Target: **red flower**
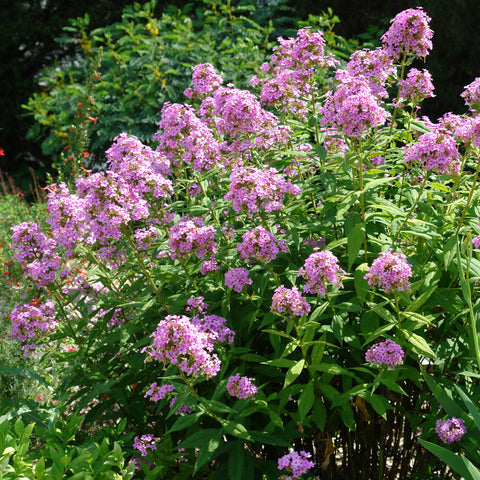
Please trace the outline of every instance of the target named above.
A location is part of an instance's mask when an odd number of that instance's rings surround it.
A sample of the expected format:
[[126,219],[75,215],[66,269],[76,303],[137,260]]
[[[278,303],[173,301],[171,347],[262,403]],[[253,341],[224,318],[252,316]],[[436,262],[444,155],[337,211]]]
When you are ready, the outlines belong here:
[[0,156],[5,156],[5,154],[4,150],[0,148]]

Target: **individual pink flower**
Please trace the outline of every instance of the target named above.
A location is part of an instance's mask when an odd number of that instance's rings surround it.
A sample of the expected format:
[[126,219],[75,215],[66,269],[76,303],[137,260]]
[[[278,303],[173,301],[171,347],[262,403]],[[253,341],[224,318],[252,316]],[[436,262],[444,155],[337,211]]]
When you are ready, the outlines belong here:
[[338,288],[343,287],[342,280],[346,272],[340,268],[337,257],[331,252],[327,250],[315,252],[306,259],[304,266],[299,269],[298,275],[306,279],[307,283],[304,287],[304,291],[313,294],[317,293],[323,296],[326,292],[328,283]]
[[307,452],[303,451],[298,452],[292,451],[291,453],[287,454],[282,457],[278,459],[278,470],[287,470],[287,475],[282,475],[279,480],[290,480],[299,478],[310,469],[315,466],[314,462],[307,459],[311,458],[311,454]]
[[226,388],[228,393],[233,397],[236,397],[240,399],[244,399],[252,397],[257,391],[257,387],[253,384],[254,378],[245,377],[241,377],[240,374],[238,374],[229,377]]
[[237,249],[240,253],[240,259],[247,259],[251,257],[264,264],[268,263],[276,258],[280,251],[287,252],[288,250],[283,240],[279,240],[270,232],[263,227],[256,227],[256,228],[243,234],[241,243],[237,245]]
[[233,268],[229,270],[225,274],[225,285],[230,288],[237,292],[241,292],[246,285],[252,285],[253,281],[249,276],[248,269],[241,267],[239,268]]
[[368,284],[372,287],[377,286],[387,293],[394,291],[408,290],[410,285],[409,278],[412,274],[412,266],[407,263],[406,256],[401,253],[394,253],[392,249],[382,252],[379,255],[373,262],[364,278],[368,280]]
[[452,135],[443,130],[435,130],[435,131],[422,134],[415,143],[409,144],[404,150],[404,162],[407,163],[411,162],[420,164],[425,171],[432,171],[436,173],[458,173],[459,169],[459,164],[458,162],[459,154],[455,140]]
[[397,82],[400,89],[400,97],[418,106],[424,99],[434,97],[433,91],[434,91],[431,74],[425,69],[421,71],[414,68],[412,68],[408,73],[406,78]]
[[393,370],[396,365],[403,363],[404,353],[401,347],[396,343],[389,339],[374,345],[366,351],[365,358],[366,361],[375,365],[384,365]]
[[435,431],[443,442],[448,444],[456,441],[460,441],[465,433],[467,432],[463,419],[454,417],[444,420],[437,420],[436,425]]
[[431,19],[419,6],[418,8],[405,10],[396,15],[391,21],[391,25],[389,29],[381,38],[385,50],[392,58],[397,59],[403,54],[414,54],[420,57],[425,57],[432,48],[432,42],[433,32],[430,28],[429,23]]
[[275,291],[273,295],[271,309],[272,312],[280,315],[284,314],[292,318],[298,316],[307,315],[310,311],[311,307],[295,286],[290,289],[285,288],[284,285],[280,285]]

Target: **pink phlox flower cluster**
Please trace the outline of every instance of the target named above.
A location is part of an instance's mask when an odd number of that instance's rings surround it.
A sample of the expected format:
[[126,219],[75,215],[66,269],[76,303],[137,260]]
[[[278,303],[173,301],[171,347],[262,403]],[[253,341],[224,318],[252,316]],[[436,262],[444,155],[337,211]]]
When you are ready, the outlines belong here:
[[200,330],[208,335],[208,340],[212,345],[217,342],[223,343],[224,342],[233,343],[235,332],[226,326],[226,318],[217,315],[211,314],[209,315],[195,315],[192,319],[192,324],[196,326]]
[[106,160],[110,170],[115,172],[127,180],[139,181],[143,175],[151,173],[159,174],[166,176],[171,175],[170,161],[162,154],[145,145],[136,136],[130,136],[124,132],[115,137],[113,144],[106,152]]
[[479,236],[473,238],[472,241],[476,249],[480,248],[480,235],[477,235]]
[[443,130],[436,130],[432,132],[422,134],[415,143],[409,145],[404,149],[405,163],[412,162],[417,162],[422,166],[425,171],[433,171],[440,174],[447,173],[459,173],[459,164],[458,162],[459,154],[455,140],[452,135]]
[[242,152],[251,148],[260,149],[266,149],[276,146],[286,144],[290,138],[290,128],[283,125],[278,125],[278,120],[274,114],[263,109],[256,96],[246,90],[241,90],[227,86],[217,89],[212,96],[214,100],[212,114],[215,118],[215,123],[218,133],[226,138],[226,142],[223,147],[233,153]]
[[277,40],[279,45],[273,48],[273,53],[271,57],[271,63],[275,66],[281,67],[283,69],[301,70],[317,68],[335,67],[340,63],[331,55],[325,53],[325,40],[321,31],[312,32],[311,27],[305,27],[298,30],[296,37],[287,39],[280,37]]
[[324,143],[324,147],[328,155],[332,155],[339,154],[343,155],[347,152],[349,148],[342,134],[336,130],[332,129],[324,131],[325,136]]
[[200,272],[203,276],[210,272],[219,270],[221,268],[220,267],[217,261],[214,257],[212,257],[208,260],[202,263]]
[[55,252],[56,244],[55,240],[49,237],[42,232],[40,226],[33,222],[24,222],[12,227],[12,248],[14,251],[13,258],[19,262],[23,268],[23,272],[27,275],[40,286],[44,286],[54,282],[56,273],[61,268],[62,260]]
[[431,74],[426,69],[420,70],[412,68],[408,73],[406,78],[397,82],[400,89],[400,97],[408,101],[417,105],[427,98],[435,97]]
[[136,436],[134,437],[133,448],[141,452],[141,456],[148,456],[148,450],[154,451],[157,447],[153,439],[153,435],[147,434],[140,437]]
[[317,91],[313,81],[314,68],[334,67],[339,63],[331,55],[325,53],[325,44],[322,31],[312,32],[309,26],[299,30],[296,37],[288,39],[278,38],[279,45],[273,48],[274,53],[270,58],[270,63],[263,63],[261,70],[266,77],[253,76],[250,82],[251,86],[262,86],[260,97],[263,105],[271,105],[298,116],[304,118],[308,111],[308,103],[304,98],[312,98]]
[[[8,336],[21,342],[28,342],[37,341],[55,330],[58,324],[56,317],[56,311],[52,300],[48,300],[40,305],[35,305],[27,303],[22,305],[18,304],[14,307],[9,316],[11,323],[11,328]],[[33,344],[27,348],[27,354],[29,349],[35,348]]]
[[364,77],[354,77],[344,70],[338,78],[341,82],[333,94],[330,90],[326,95],[325,101],[319,112],[323,115],[321,121],[323,127],[332,127],[348,136],[352,137],[361,138],[371,128],[379,127],[385,123],[390,114],[383,108],[379,105],[378,100],[373,94],[368,83]]
[[429,25],[431,18],[423,11],[421,7],[405,10],[396,15],[391,21],[391,25],[389,29],[381,38],[384,47],[386,51],[392,58],[397,59],[403,54],[414,54],[420,57],[425,57],[433,47],[432,42],[433,32]]
[[303,243],[308,246],[316,248],[327,245],[326,244],[326,242],[324,238],[320,236],[321,237],[317,237],[304,239]]
[[370,363],[377,365],[384,365],[393,370],[396,365],[403,363],[404,353],[401,347],[396,343],[389,339],[374,345],[369,349],[368,349],[365,355],[365,360]]
[[225,285],[230,288],[237,292],[240,292],[244,289],[245,285],[252,285],[253,281],[249,276],[249,271],[245,268],[241,267],[239,268],[233,268],[229,270],[225,273]]
[[150,214],[149,204],[144,198],[144,194],[113,172],[107,173],[96,173],[86,177],[77,178],[77,192],[79,197],[84,200],[86,209],[85,222],[89,230],[89,235],[86,240],[90,245],[97,242],[104,247],[120,238],[122,228],[131,222],[148,218]]
[[467,432],[463,419],[454,417],[444,420],[440,419],[436,421],[436,426],[435,431],[443,442],[448,444],[456,441],[460,441],[465,433]]
[[78,195],[71,193],[65,183],[62,182],[58,185],[51,185],[47,197],[48,221],[52,228],[53,237],[66,251],[67,256],[72,255],[75,248],[87,235],[87,227],[85,222],[86,210],[85,200],[78,197]]
[[209,62],[204,64],[200,64],[193,67],[191,87],[189,87],[184,91],[184,95],[189,98],[197,98],[202,99],[217,89],[223,82],[222,77],[216,72],[214,67]]
[[192,312],[195,314],[200,314],[204,312],[208,309],[208,305],[205,301],[204,303],[204,299],[203,295],[198,297],[190,297],[187,301],[187,307],[184,309],[188,312]]
[[378,286],[387,293],[391,293],[392,290],[408,290],[410,286],[409,278],[412,274],[412,266],[407,263],[406,256],[401,253],[395,253],[390,249],[381,253],[373,262],[364,278],[367,280],[370,287]]
[[156,382],[153,382],[148,390],[144,396],[144,398],[150,397],[153,402],[157,402],[165,398],[169,392],[174,392],[175,388],[173,384],[165,384],[159,387]]
[[152,345],[144,348],[142,352],[147,353],[149,361],[153,359],[166,365],[171,364],[175,365],[186,375],[195,377],[202,376],[209,378],[215,376],[220,369],[220,361],[217,355],[213,353],[213,343],[210,335],[197,326],[192,323],[187,316],[169,315],[160,322],[155,332],[151,335],[153,339]]
[[465,103],[471,110],[476,111],[480,108],[480,77],[477,77],[473,82],[466,86],[464,91],[461,95],[462,98],[464,98]]
[[123,315],[123,312],[121,308],[116,308],[114,309],[110,309],[102,310],[98,313],[98,317],[103,318],[108,314],[112,312],[111,318],[107,322],[109,326],[113,327],[114,326],[120,326],[124,324],[125,323],[125,319]]
[[477,116],[464,118],[462,122],[458,125],[453,134],[462,141],[468,146],[472,145],[476,147],[480,147],[480,116],[475,115]]
[[234,210],[238,213],[245,211],[250,213],[259,212],[261,208],[266,212],[282,209],[284,199],[286,194],[296,195],[300,195],[301,191],[299,187],[286,180],[275,168],[269,168],[262,170],[252,167],[235,167],[230,177],[231,181],[228,191],[224,198],[232,203]]
[[289,475],[283,475],[279,478],[282,480],[290,480],[299,478],[310,469],[315,466],[314,462],[307,459],[311,458],[311,454],[307,452],[303,451],[298,452],[292,451],[291,453],[287,454],[282,457],[278,459],[278,469],[281,470],[286,469]]
[[240,259],[247,259],[252,257],[264,264],[268,263],[276,258],[280,251],[286,253],[288,249],[285,244],[285,240],[279,240],[270,232],[263,227],[257,227],[252,230],[245,232],[242,237],[242,242],[237,245],[237,249],[240,253]]
[[158,239],[159,235],[158,228],[152,225],[143,228],[139,228],[134,231],[134,236],[136,243],[137,248],[140,250],[145,250],[149,248],[152,244],[154,242]]
[[[175,411],[175,415],[188,414],[192,413],[193,411],[191,408],[186,405],[182,405],[180,408]],[[172,408],[177,400],[177,397],[173,397],[170,402],[169,407]]]
[[299,269],[298,275],[306,279],[307,283],[304,287],[304,291],[308,293],[324,295],[326,291],[327,284],[330,284],[337,288],[343,288],[342,280],[346,273],[343,269],[340,268],[338,258],[331,252],[327,250],[312,253],[306,260],[304,266]]
[[198,217],[191,218],[185,217],[179,219],[170,229],[169,248],[175,252],[175,256],[183,258],[187,258],[191,255],[195,255],[200,258],[204,258],[209,257],[217,253],[218,247],[215,238],[215,228],[212,226],[205,226],[202,218]]
[[376,156],[370,159],[371,164],[374,166],[380,166],[384,164],[385,160],[385,158],[379,155]]
[[254,382],[254,378],[242,377],[237,373],[236,375],[230,376],[227,382],[226,390],[232,397],[236,397],[240,399],[244,399],[251,398],[256,392],[257,394],[257,389],[253,382]]
[[[381,47],[374,50],[364,49],[355,51],[351,56],[347,66],[347,70],[351,75],[359,77],[360,76],[366,79],[373,94],[378,98],[389,97],[385,87],[389,76],[396,76],[396,69],[393,65],[393,60]],[[336,77],[341,78],[342,73],[337,73]]]
[[161,119],[158,125],[163,131],[155,133],[154,140],[160,142],[156,150],[162,153],[172,162],[177,158],[181,158],[187,164],[192,164],[194,169],[199,172],[205,172],[219,165],[220,154],[219,143],[214,137],[212,130],[206,125],[206,123],[196,116],[193,108],[189,105],[174,104],[166,102],[163,107],[161,113]]
[[311,308],[309,304],[299,291],[297,287],[294,286],[290,289],[284,287],[284,285],[280,285],[274,292],[272,300],[271,311],[279,315],[284,314],[292,318],[299,316],[306,315],[310,312]]

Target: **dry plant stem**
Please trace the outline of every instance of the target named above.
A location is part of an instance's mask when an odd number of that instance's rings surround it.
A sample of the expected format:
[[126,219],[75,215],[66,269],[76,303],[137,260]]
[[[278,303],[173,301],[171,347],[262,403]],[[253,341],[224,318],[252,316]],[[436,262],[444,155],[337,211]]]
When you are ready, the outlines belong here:
[[480,170],[480,161],[477,161],[477,165],[473,180],[472,186],[469,193],[465,207],[463,211],[456,230],[455,232],[455,236],[457,236],[459,232],[468,209],[475,190],[475,188]]
[[408,213],[405,219],[395,235],[392,241],[393,246],[394,245],[399,236],[399,235],[407,223],[414,211],[423,193],[426,183],[427,179],[427,175],[425,174],[422,184],[417,197],[412,207]]

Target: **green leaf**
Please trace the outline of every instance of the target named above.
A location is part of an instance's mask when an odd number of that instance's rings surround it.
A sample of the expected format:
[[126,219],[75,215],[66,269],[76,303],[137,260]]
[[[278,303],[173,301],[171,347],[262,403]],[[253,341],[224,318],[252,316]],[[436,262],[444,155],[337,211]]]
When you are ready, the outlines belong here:
[[229,454],[228,466],[229,480],[243,480],[243,468],[244,464],[245,452],[243,444],[241,441],[236,441],[230,451]]
[[407,330],[403,330],[406,339],[412,346],[415,353],[422,355],[428,358],[435,359],[437,354],[433,351],[430,347],[425,339],[421,336]]
[[221,437],[220,432],[217,432],[217,435],[212,438],[209,438],[206,442],[202,444],[196,458],[193,475],[204,465],[210,461],[214,456],[220,445]]
[[365,234],[365,223],[357,223],[349,233],[347,238],[348,264],[348,270],[350,270],[357,257],[364,240]]
[[22,367],[0,366],[0,373],[7,375],[17,376],[21,376],[35,380],[43,385],[47,387],[51,387],[50,383],[49,383],[43,378],[38,375],[34,372],[26,368]]
[[232,420],[220,420],[223,426],[223,430],[233,436],[246,440],[250,440],[251,436],[243,424],[236,422]]
[[168,429],[166,433],[170,433],[181,430],[185,429],[198,422],[198,420],[203,414],[203,412],[194,413],[187,415],[183,416],[179,416],[175,422],[170,429]]
[[422,374],[429,388],[439,403],[449,416],[453,416],[461,418],[462,410],[460,407],[444,389],[438,384],[434,378],[430,375],[421,367]]
[[207,428],[209,429],[204,429],[197,432],[187,438],[182,442],[178,445],[177,449],[180,448],[186,448],[199,447],[205,444],[211,439],[213,439],[217,437],[221,431],[220,429],[212,428]]
[[287,372],[285,377],[284,388],[294,382],[296,378],[300,375],[303,370],[305,364],[305,360],[301,359],[293,365],[291,366]]
[[364,399],[369,402],[377,413],[381,416],[386,420],[387,419],[386,414],[387,410],[392,409],[392,407],[386,398],[381,395],[372,394]]
[[368,273],[369,267],[367,263],[363,263],[357,267],[354,273],[354,285],[359,305],[363,304],[365,300],[370,289],[368,282],[364,277]]
[[314,385],[313,380],[310,380],[303,390],[298,400],[298,409],[300,417],[300,422],[303,422],[305,418],[308,414],[313,406],[315,400],[315,396]]
[[424,447],[430,451],[451,468],[465,480],[480,480],[480,470],[471,463],[466,457],[458,455],[447,449],[427,441],[423,439],[419,439],[419,441]]
[[312,413],[312,417],[320,431],[323,431],[325,426],[327,417],[327,413],[326,408],[321,397],[319,395],[315,400]]
[[479,411],[475,405],[459,386],[455,384],[454,386],[467,407],[476,425],[480,432],[480,415]]

